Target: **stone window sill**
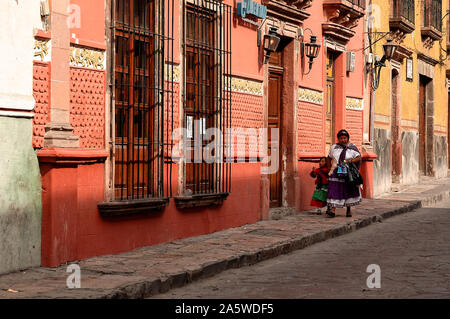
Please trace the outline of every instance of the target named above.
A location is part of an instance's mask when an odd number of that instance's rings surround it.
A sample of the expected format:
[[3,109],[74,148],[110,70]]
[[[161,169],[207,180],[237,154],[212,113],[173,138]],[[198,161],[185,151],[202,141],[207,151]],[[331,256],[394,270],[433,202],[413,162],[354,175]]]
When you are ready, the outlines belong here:
[[442,32],[438,30],[432,26],[425,26],[421,28],[421,32],[423,37],[430,37],[433,41],[437,41],[441,39],[442,37]]
[[130,200],[117,201],[105,202],[98,203],[98,208],[100,215],[104,217],[123,216],[130,215],[143,214],[162,210],[167,206],[169,202],[169,198],[158,198],[156,199]]
[[177,208],[186,208],[203,207],[221,205],[226,198],[228,197],[229,193],[216,193],[212,194],[199,194],[188,196],[178,196],[174,197]]

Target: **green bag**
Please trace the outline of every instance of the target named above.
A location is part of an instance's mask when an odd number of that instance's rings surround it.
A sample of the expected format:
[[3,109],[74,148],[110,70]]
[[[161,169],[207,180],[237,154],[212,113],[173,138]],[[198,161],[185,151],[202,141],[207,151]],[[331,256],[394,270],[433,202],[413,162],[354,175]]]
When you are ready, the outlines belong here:
[[313,194],[312,200],[321,201],[321,202],[325,202],[327,201],[328,193],[328,187],[325,185],[324,185],[320,188],[316,188]]

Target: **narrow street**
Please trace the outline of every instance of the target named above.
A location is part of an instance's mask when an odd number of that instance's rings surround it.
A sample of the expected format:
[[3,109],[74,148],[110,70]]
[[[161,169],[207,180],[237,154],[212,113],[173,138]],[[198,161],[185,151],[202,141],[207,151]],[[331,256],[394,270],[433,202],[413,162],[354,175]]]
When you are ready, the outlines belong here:
[[[253,266],[229,270],[216,276],[193,283],[187,286],[154,296],[152,298],[337,298],[450,298],[450,199],[430,208],[424,208],[386,220],[343,236],[329,240],[283,256],[262,262]],[[376,264],[380,266],[381,274],[381,288],[368,289],[366,282],[371,273],[365,272],[369,264]]]

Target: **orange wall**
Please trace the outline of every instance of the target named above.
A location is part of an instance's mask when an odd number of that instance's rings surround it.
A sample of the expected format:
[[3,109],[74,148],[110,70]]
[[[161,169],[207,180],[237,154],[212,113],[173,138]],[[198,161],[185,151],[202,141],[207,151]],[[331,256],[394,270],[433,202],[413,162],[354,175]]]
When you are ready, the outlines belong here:
[[[260,164],[242,163],[232,164],[232,189],[230,195],[221,206],[178,210],[172,198],[168,207],[161,211],[125,217],[103,218],[98,212],[97,203],[104,201],[104,163],[88,163],[80,159],[79,164],[65,164],[41,163],[41,169],[43,188],[47,190],[43,195],[42,246],[42,265],[52,267],[68,261],[77,260],[100,255],[124,252],[140,247],[175,240],[181,238],[205,234],[258,221],[261,217],[260,206]],[[176,165],[172,168],[172,186],[177,184]]]
[[[232,18],[231,44],[232,56],[232,74],[236,76],[259,80],[263,80],[262,50],[257,45],[257,27],[241,20],[236,14],[237,1],[238,3],[242,0],[227,0],[223,2],[230,5],[233,13]],[[254,0],[258,3],[261,3],[261,0]],[[259,23],[262,21],[260,18]]]
[[322,23],[325,19],[323,9],[322,1],[312,1],[312,7],[308,8],[307,11],[312,14],[308,19],[304,21],[303,27],[304,31],[304,41],[309,43],[311,32],[307,28],[311,29],[314,35],[317,36],[317,42],[321,44],[319,55],[315,60],[311,71],[307,76],[302,74],[308,72],[308,60],[305,56],[301,62],[299,74],[299,84],[302,86],[313,89],[322,90],[325,84],[324,80],[325,80],[324,76],[326,69],[325,63],[326,59],[326,50],[324,46],[322,35]]
[[[303,28],[304,30],[305,41],[309,41],[311,33],[307,28],[310,28],[318,38],[318,41],[321,45],[319,56],[315,59],[311,73],[305,77],[301,71],[307,72],[307,60],[305,57],[305,69],[300,68],[300,77],[299,81],[300,85],[313,89],[324,90],[326,79],[326,50],[322,33],[322,23],[326,18],[324,14],[323,5],[323,1],[312,1],[312,7],[306,10],[312,15],[304,22]],[[364,65],[363,44],[364,19],[360,19],[358,26],[353,29],[356,33],[346,45],[347,51],[354,51],[356,54],[356,64],[355,71],[346,74],[345,79],[346,85],[345,94],[352,97],[363,98],[363,69]]]
[[[80,27],[71,28],[71,42],[82,45],[102,49],[106,49],[105,32],[105,1],[101,0],[69,0],[74,9],[77,5],[80,9]],[[73,14],[76,11],[72,10],[69,14]]]

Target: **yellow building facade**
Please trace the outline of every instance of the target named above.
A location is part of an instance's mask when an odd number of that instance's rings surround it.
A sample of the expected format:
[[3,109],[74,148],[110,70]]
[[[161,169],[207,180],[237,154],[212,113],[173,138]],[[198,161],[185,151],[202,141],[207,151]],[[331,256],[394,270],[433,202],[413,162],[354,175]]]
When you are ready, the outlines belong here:
[[366,57],[375,61],[383,56],[386,51],[385,44],[393,44],[395,52],[392,58],[385,62],[385,66],[380,68],[379,78],[376,71],[372,72],[375,78],[370,99],[373,106],[372,117],[372,139],[373,150],[378,157],[374,164],[374,196],[391,190],[393,184],[411,184],[418,183],[421,175],[433,176],[439,179],[448,175],[448,89],[446,72],[449,68],[447,53],[449,35],[448,18],[449,0],[374,0],[369,5]]

